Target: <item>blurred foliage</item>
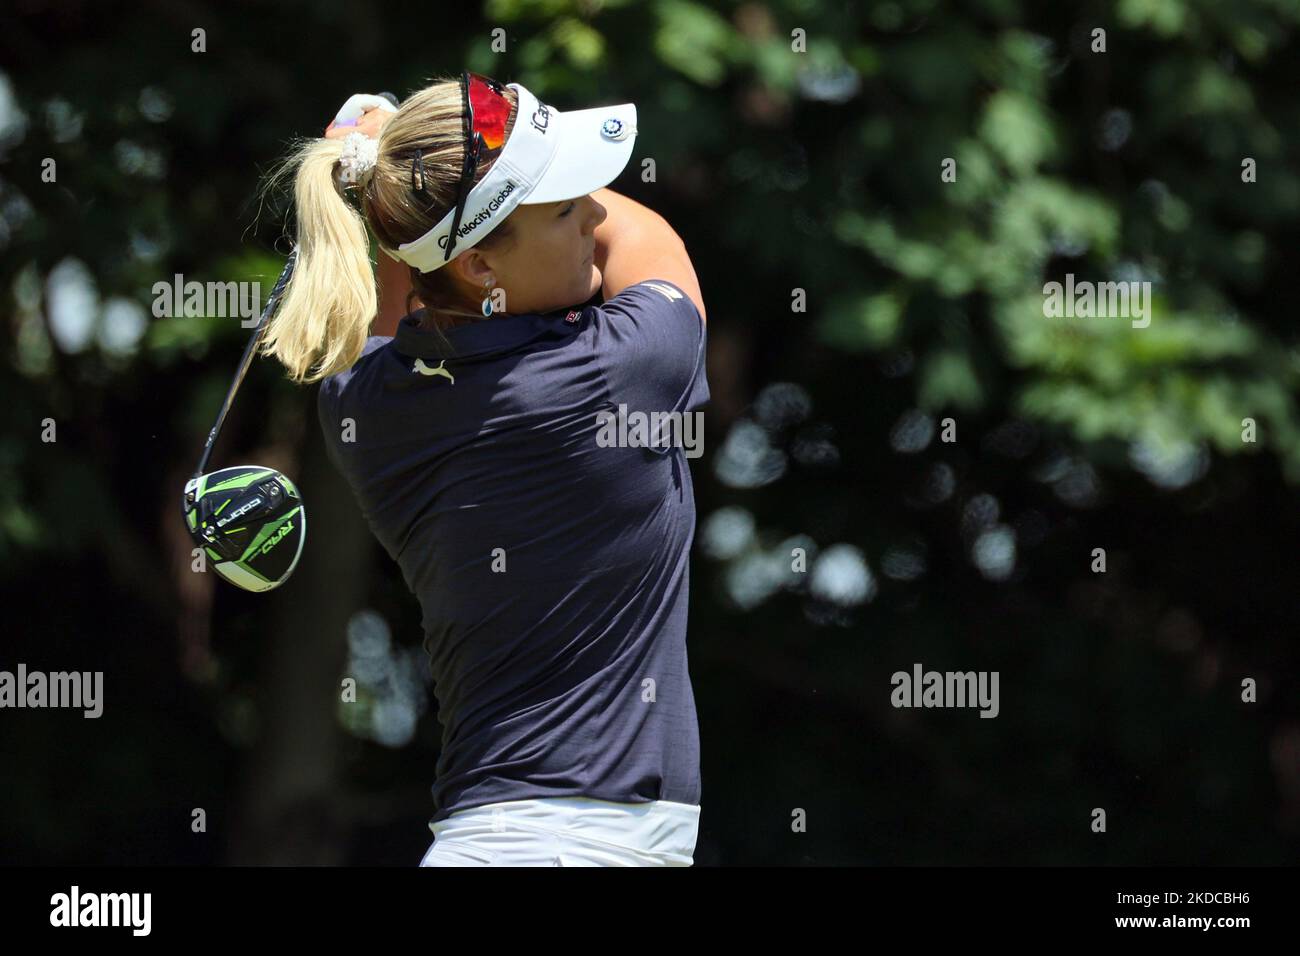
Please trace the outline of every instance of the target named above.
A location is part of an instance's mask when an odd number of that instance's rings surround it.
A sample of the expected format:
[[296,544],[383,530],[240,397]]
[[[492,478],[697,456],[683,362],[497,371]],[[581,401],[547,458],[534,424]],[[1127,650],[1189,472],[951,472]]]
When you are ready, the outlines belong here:
[[[899,0],[885,3],[490,0],[479,9],[333,2],[152,8],[113,16],[88,4],[26,4],[2,39],[7,75],[0,83],[0,285],[6,296],[3,435],[0,439],[0,557],[11,601],[68,580],[60,641],[43,643],[49,623],[29,613],[11,647],[31,660],[84,648],[80,618],[130,662],[169,650],[196,610],[177,595],[166,529],[247,334],[235,318],[151,318],[134,339],[129,303],[148,313],[156,281],[274,279],[289,211],[252,204],[259,173],[355,90],[408,91],[463,66],[526,85],[560,108],[635,100],[641,129],[633,164],[615,186],[662,212],[687,240],[710,308],[711,448],[694,470],[701,521],[690,648],[704,741],[705,807],[698,862],[1274,862],[1293,858],[1300,832],[1300,761],[1293,563],[1300,467],[1299,358],[1292,309],[1300,196],[1299,4],[1290,0],[1121,0],[1074,6],[1014,0]],[[187,715],[197,733],[224,740],[223,769],[256,737],[247,694],[275,605],[217,590],[211,620],[218,668],[198,669],[212,702]],[[263,362],[250,375],[222,443],[225,458],[273,447],[292,458],[311,444],[312,400]],[[1006,700],[998,721],[888,708],[889,674],[918,660],[933,668],[1000,668]],[[431,781],[438,736],[430,713],[411,743],[385,750],[373,726],[347,726],[348,786],[377,792]],[[1151,320],[1045,317],[1044,283],[1076,280],[1151,282]],[[409,647],[419,617],[390,562],[374,547],[329,556]],[[31,825],[31,839],[2,835],[35,857],[75,858],[79,834],[111,849],[136,832],[136,801],[166,801],[161,790],[123,795],[97,830]],[[366,860],[413,861],[421,836],[418,806],[358,854]],[[31,780],[8,818],[34,822],[57,804]],[[1087,833],[1087,812],[1100,804],[1118,821],[1105,844]],[[804,839],[787,833],[795,805],[818,821]],[[154,840],[157,858],[221,855]],[[192,680],[143,668],[186,701]],[[1241,677],[1260,680],[1261,703],[1238,703]],[[791,549],[807,551],[811,573],[791,573]],[[38,440],[46,416],[58,421],[58,443]],[[1089,570],[1095,547],[1110,555],[1105,576]],[[57,183],[40,181],[43,158],[58,160]],[[207,29],[207,53],[190,52],[194,27]],[[1257,161],[1257,182],[1242,182],[1243,158]],[[642,157],[655,159],[655,180],[638,178]],[[1257,422],[1257,442],[1243,442],[1243,419]]]

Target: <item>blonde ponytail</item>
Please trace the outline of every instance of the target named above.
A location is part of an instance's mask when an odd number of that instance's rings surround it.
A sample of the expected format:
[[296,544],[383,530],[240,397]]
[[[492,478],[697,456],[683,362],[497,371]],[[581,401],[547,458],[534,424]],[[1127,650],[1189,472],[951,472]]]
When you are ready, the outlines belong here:
[[296,167],[295,188],[298,260],[282,300],[267,327],[260,351],[279,360],[295,383],[309,384],[348,368],[360,357],[379,305],[375,273],[370,257],[370,242],[364,219],[340,195],[335,184],[335,167],[344,147],[341,139],[313,139],[300,146],[268,181],[268,187]]

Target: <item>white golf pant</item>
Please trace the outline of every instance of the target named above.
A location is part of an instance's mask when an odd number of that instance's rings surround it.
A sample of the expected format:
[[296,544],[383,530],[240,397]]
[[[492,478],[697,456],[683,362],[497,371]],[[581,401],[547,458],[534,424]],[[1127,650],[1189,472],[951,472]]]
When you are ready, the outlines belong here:
[[429,826],[435,837],[419,866],[692,866],[701,806],[660,800],[646,803],[620,803],[581,797],[530,799],[489,804],[458,811]]

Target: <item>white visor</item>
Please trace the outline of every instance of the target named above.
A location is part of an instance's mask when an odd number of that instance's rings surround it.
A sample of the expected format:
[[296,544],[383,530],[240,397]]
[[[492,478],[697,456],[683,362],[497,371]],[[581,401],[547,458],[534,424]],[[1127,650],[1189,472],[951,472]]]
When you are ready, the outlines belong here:
[[[629,161],[636,136],[636,105],[631,103],[564,112],[542,104],[522,84],[510,83],[519,98],[511,133],[488,174],[468,194],[451,258],[476,244],[495,228],[519,205],[547,203],[584,196],[614,180]],[[389,255],[426,273],[446,265],[446,249],[455,212],[453,207],[435,227],[415,241],[402,244]]]

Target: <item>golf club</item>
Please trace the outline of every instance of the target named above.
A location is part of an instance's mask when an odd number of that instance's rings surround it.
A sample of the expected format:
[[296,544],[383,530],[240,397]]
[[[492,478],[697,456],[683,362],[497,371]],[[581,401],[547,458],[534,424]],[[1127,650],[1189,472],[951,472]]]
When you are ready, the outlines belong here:
[[242,357],[215,423],[210,431],[197,466],[184,491],[183,513],[190,536],[214,563],[214,570],[224,579],[244,589],[257,592],[273,589],[286,581],[298,563],[305,540],[306,516],[301,497],[294,483],[277,470],[261,466],[238,466],[205,473],[214,447],[236,395],[252,361],[269,320],[281,298],[296,266],[298,251],[295,246],[275,284]]

